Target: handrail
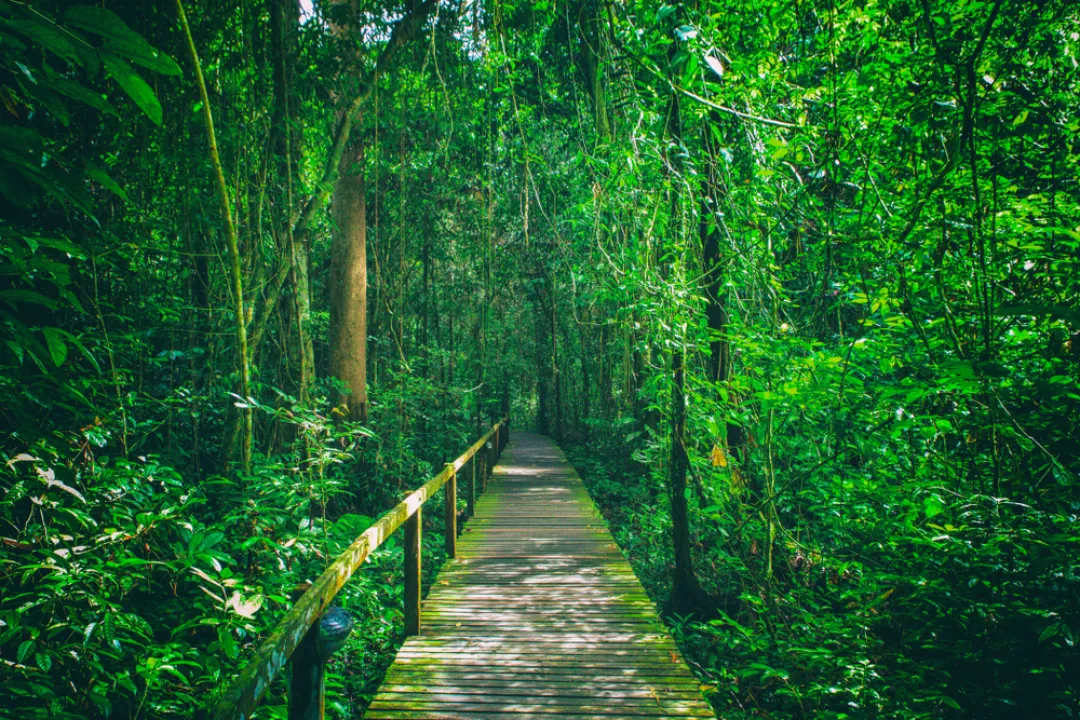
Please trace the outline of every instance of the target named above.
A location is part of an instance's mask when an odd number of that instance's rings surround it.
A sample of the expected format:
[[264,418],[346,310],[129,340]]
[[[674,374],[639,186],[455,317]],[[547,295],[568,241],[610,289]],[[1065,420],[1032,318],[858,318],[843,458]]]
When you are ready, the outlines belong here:
[[[340,590],[371,553],[408,521],[406,545],[414,545],[412,559],[406,547],[406,634],[418,634],[420,617],[419,604],[419,539],[420,509],[437,491],[450,482],[447,494],[447,553],[453,558],[456,542],[456,524],[456,474],[468,461],[473,460],[472,477],[468,485],[468,510],[471,517],[475,499],[476,461],[481,463],[482,484],[486,488],[486,478],[508,441],[509,419],[503,418],[453,462],[447,463],[443,470],[376,521],[333,561],[275,627],[217,704],[213,716],[214,720],[246,720],[264,697],[272,682],[302,643],[309,642],[314,647],[317,622]],[[291,692],[289,717],[311,717],[309,711],[299,710],[300,704],[318,708],[316,717],[322,717],[322,676],[320,667],[317,673],[317,698],[296,699]],[[293,668],[294,681],[299,669]]]

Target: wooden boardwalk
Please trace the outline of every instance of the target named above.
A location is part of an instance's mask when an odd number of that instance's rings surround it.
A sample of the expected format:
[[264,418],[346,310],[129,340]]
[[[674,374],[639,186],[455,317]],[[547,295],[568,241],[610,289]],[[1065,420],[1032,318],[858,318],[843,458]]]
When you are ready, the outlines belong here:
[[575,471],[551,439],[517,431],[458,543],[458,559],[447,562],[424,603],[421,635],[406,640],[365,717],[370,720],[505,720],[510,717],[555,720],[562,718],[711,718],[715,716],[701,697],[698,684],[659,619],[654,606],[619,551]]

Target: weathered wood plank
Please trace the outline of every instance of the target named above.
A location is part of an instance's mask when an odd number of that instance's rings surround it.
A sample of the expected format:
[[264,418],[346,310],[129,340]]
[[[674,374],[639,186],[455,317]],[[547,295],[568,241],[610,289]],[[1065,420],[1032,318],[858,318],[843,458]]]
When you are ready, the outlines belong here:
[[[684,681],[665,679],[658,683],[644,683],[638,678],[625,678],[620,681],[594,682],[584,683],[571,678],[560,681],[536,680],[530,676],[523,680],[502,678],[480,679],[464,676],[453,678],[454,692],[469,694],[521,695],[523,690],[531,694],[560,696],[571,695],[606,696],[610,694],[621,697],[625,694],[648,697],[660,687],[675,693],[692,694],[695,698],[699,693],[698,685],[689,679]],[[380,690],[384,692],[426,692],[432,687],[421,678],[409,678],[400,676],[392,681],[388,680]],[[437,678],[436,687],[447,685],[445,676]]]
[[646,716],[621,712],[601,715],[577,712],[567,713],[526,712],[514,711],[509,714],[494,712],[463,712],[455,710],[424,711],[414,710],[383,710],[372,712],[364,717],[373,720],[505,720],[511,716],[516,720],[639,720],[643,717],[657,717],[656,715]]
[[448,712],[492,713],[505,717],[509,714],[532,713],[538,714],[547,713],[559,714],[634,715],[648,717],[715,717],[711,711],[702,709],[702,701],[690,702],[666,699],[649,703],[642,701],[620,707],[611,703],[575,703],[567,699],[558,704],[529,701],[518,703],[505,702],[501,704],[446,702],[425,702],[417,701],[395,702],[392,698],[388,700],[378,699],[371,706],[369,712],[389,711],[407,711],[421,714],[412,717],[424,717],[423,713],[432,712],[438,713],[438,717],[445,717]]

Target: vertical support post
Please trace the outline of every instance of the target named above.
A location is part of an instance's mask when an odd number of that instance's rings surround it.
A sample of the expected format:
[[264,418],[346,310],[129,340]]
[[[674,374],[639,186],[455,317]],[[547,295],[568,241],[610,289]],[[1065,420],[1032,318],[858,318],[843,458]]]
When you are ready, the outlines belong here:
[[450,477],[445,486],[445,548],[448,558],[456,558],[457,518],[457,476],[452,463],[448,463],[451,473]]
[[[324,716],[325,678],[325,660],[318,651],[317,642],[319,623],[315,622],[310,628],[293,653],[290,660],[291,670],[288,698],[288,720],[322,720]],[[303,591],[298,589],[294,594],[294,600],[299,598]]]
[[481,489],[481,493],[486,492],[487,488],[487,453],[486,442],[484,448],[483,446],[477,454],[480,459]]
[[422,507],[418,507],[413,515],[406,520],[404,527],[405,544],[404,601],[405,633],[407,637],[421,634],[421,541]]
[[475,514],[476,492],[476,468],[477,462],[475,454],[469,461],[470,471],[470,475],[467,486],[467,514],[471,519]]

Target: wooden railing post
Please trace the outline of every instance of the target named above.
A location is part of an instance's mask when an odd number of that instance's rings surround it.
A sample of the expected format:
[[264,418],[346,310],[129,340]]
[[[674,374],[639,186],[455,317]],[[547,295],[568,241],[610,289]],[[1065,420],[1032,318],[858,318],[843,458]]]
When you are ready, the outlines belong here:
[[445,548],[448,559],[456,557],[457,519],[457,476],[452,463],[448,463],[451,475],[445,486]]
[[476,490],[476,467],[477,463],[474,455],[469,461],[470,471],[470,475],[467,487],[467,514],[470,518],[474,516],[475,512]]
[[[290,659],[291,669],[288,698],[288,720],[321,720],[324,716],[325,681],[325,660],[318,651],[317,642],[319,625],[318,621],[309,628]],[[310,585],[306,584],[297,588],[293,593],[293,600],[297,601]]]
[[404,604],[405,632],[406,636],[419,635],[421,630],[421,542],[422,508],[418,507],[413,514],[404,523],[405,546],[404,579]]
[[480,460],[481,490],[482,493],[487,491],[487,463],[486,448],[481,448],[476,455]]
[[291,673],[289,689],[288,720],[322,720],[324,715],[325,679],[325,660],[320,657],[316,645],[318,630],[317,624],[309,630],[294,652],[291,661]]

